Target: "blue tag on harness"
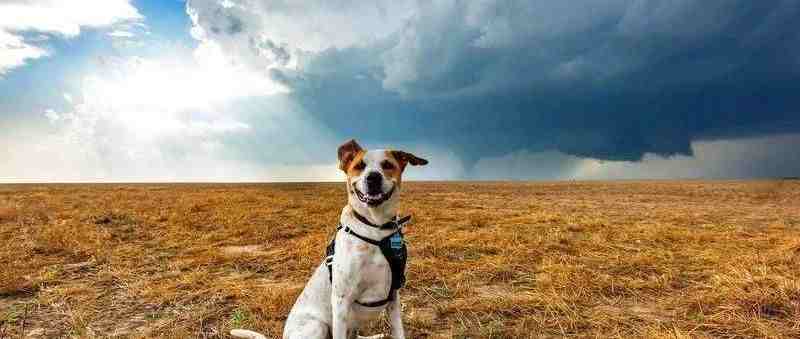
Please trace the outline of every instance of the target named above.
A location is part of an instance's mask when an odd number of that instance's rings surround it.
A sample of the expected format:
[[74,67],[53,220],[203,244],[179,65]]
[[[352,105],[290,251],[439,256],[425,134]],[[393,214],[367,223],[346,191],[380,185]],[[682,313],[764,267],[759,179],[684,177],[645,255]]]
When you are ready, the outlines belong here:
[[390,247],[393,249],[401,249],[403,246],[403,238],[400,234],[399,232],[393,235],[390,239]]

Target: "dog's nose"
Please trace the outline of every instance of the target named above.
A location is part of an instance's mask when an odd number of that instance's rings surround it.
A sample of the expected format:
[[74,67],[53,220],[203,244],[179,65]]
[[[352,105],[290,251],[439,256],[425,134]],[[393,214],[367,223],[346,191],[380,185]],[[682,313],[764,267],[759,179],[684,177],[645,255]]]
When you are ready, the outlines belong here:
[[367,193],[371,195],[376,195],[382,193],[382,177],[380,173],[376,172],[372,172],[367,175],[366,179],[367,189]]

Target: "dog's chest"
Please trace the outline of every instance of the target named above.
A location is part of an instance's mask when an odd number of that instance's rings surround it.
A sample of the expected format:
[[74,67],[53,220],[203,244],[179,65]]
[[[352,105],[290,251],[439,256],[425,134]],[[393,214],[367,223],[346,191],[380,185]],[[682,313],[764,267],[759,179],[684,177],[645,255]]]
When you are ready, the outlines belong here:
[[358,321],[367,321],[375,316],[387,306],[385,305],[374,307],[366,307],[360,304],[375,302],[387,299],[391,291],[391,270],[386,260],[379,251],[374,251],[378,253],[370,253],[365,260],[361,262],[358,285],[360,292],[354,296],[357,303],[353,304],[354,315]]
[[347,275],[348,281],[358,287],[357,291],[362,291],[356,296],[356,300],[363,302],[372,302],[386,299],[390,291],[392,276],[391,269],[386,258],[377,246],[371,245],[357,239],[346,237],[343,239],[343,252],[341,256],[337,255],[337,260],[349,261],[348,265],[342,265],[349,268],[348,272],[341,272]]
[[386,259],[378,247],[357,240],[347,239],[349,254],[344,256],[343,260],[353,260],[352,264],[354,269],[352,273],[358,276],[359,283],[364,284],[389,284],[391,279],[391,273],[389,265]]

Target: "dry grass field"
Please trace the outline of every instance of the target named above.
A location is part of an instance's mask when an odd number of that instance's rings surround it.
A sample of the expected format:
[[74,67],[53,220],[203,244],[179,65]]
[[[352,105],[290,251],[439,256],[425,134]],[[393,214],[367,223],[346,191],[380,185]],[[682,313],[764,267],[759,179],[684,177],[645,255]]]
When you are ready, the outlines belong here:
[[[800,338],[800,181],[717,181],[505,183],[406,183],[402,209],[416,218],[407,232],[410,249],[409,284],[403,289],[405,325],[410,338],[745,338],[749,337]],[[0,193],[0,337],[140,337],[197,338],[226,337],[229,329],[243,326],[278,338],[287,313],[314,267],[319,264],[345,201],[343,184],[183,184],[77,185],[3,185]],[[386,331],[384,321],[376,321],[367,332]]]

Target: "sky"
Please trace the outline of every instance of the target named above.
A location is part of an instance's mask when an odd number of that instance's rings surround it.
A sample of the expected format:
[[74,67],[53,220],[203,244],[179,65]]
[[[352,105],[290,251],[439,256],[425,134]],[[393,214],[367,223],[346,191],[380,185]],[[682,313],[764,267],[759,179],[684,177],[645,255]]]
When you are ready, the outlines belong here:
[[704,179],[800,177],[800,29],[800,0],[625,0],[525,1],[297,0],[1,0],[0,5],[0,157],[0,182],[166,181],[335,181],[343,177],[336,167],[336,147],[352,137],[368,148],[400,148],[430,160],[428,167],[410,169],[407,177],[424,180],[572,180],[700,178]]

